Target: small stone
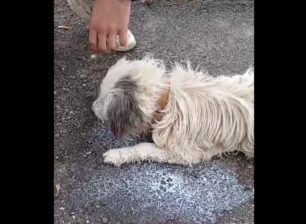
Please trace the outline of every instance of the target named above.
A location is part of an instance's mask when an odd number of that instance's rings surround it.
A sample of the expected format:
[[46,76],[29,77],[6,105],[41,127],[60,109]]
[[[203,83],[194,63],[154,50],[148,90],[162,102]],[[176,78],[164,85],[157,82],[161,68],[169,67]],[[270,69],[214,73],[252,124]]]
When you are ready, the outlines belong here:
[[200,178],[199,177],[199,175],[195,174],[193,174],[193,177],[196,179]]
[[83,84],[81,85],[85,87],[86,85],[87,84]]
[[109,220],[106,218],[104,218],[102,219],[103,223],[105,223]]
[[59,29],[65,30],[69,30],[69,27],[67,26],[62,25],[57,27]]
[[247,191],[252,190],[252,188],[248,186],[247,186],[243,188],[245,189],[243,190]]
[[86,220],[86,223],[89,223],[89,220]]
[[94,59],[98,56],[96,54],[92,54],[90,57],[92,59]]
[[75,219],[75,217],[76,216],[72,215],[72,218]]
[[61,210],[65,210],[65,208],[63,207],[58,208]]
[[167,189],[162,186],[160,186],[159,189],[165,192],[166,190]]
[[59,158],[59,156],[56,156],[55,159],[58,160]]
[[60,190],[60,185],[58,184],[55,185],[56,191],[57,196],[58,195]]

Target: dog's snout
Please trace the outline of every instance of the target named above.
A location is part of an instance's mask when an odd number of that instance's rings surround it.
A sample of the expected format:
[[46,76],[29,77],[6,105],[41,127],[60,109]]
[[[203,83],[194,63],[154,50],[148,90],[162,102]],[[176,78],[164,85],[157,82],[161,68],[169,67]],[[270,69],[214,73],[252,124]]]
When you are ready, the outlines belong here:
[[92,110],[96,117],[97,116],[100,120],[104,120],[105,119],[102,113],[102,109],[100,100],[96,99],[98,100],[94,101],[91,107]]
[[91,108],[93,112],[94,112],[96,116],[101,117],[99,116],[100,112],[98,112],[102,109],[99,107],[99,101],[97,100],[95,101],[94,101]]

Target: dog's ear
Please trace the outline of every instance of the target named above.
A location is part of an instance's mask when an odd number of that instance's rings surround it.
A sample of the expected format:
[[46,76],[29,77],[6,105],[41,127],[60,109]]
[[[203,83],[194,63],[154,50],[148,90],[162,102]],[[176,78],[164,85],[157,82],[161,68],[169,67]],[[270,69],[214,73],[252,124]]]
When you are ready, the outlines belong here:
[[131,80],[130,76],[126,76],[121,79],[115,84],[112,99],[107,111],[107,115],[110,129],[116,137],[121,137],[126,134],[127,134],[141,124],[143,120],[142,117],[142,112],[139,107],[137,99],[135,94],[137,90],[137,86],[135,81]]

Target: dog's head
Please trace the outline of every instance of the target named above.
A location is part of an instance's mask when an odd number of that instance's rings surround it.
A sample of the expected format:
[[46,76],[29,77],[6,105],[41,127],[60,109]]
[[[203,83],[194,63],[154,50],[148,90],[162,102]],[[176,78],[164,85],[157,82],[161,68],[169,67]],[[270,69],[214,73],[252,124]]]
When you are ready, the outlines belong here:
[[93,110],[98,118],[107,122],[108,126],[116,137],[121,137],[125,135],[136,135],[146,132],[150,127],[153,115],[157,107],[156,103],[161,92],[165,88],[165,84],[163,78],[165,71],[163,64],[159,61],[148,57],[143,58],[145,59],[139,60],[129,61],[124,58],[120,59],[117,63],[110,68],[102,82],[98,99],[93,104]]

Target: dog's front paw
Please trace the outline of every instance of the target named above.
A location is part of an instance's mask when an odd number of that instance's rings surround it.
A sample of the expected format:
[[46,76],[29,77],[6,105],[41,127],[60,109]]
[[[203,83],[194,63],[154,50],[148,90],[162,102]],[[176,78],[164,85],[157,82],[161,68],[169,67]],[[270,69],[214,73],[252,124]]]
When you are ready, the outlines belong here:
[[104,162],[110,164],[117,166],[119,166],[123,163],[125,162],[122,157],[121,154],[121,149],[113,149],[109,150],[103,154]]

